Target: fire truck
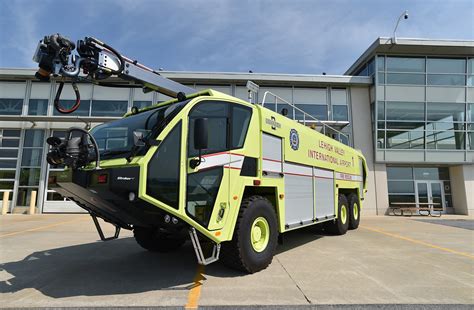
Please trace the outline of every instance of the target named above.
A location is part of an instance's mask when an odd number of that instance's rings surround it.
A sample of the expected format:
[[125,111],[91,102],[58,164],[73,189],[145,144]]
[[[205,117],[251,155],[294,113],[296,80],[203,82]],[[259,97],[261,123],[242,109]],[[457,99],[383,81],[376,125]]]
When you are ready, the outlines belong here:
[[[132,230],[138,245],[150,251],[164,252],[176,250],[190,238],[199,264],[207,265],[220,259],[227,266],[250,273],[262,270],[270,264],[284,233],[312,225],[317,225],[332,234],[342,235],[359,225],[362,205],[367,189],[367,165],[362,153],[340,142],[344,134],[312,117],[291,103],[269,92],[265,93],[260,104],[254,98],[259,85],[248,81],[250,103],[211,89],[199,92],[164,77],[157,72],[121,54],[112,47],[97,39],[88,37],[75,43],[57,33],[41,39],[33,58],[39,65],[36,77],[47,82],[52,76],[59,85],[54,102],[55,108],[62,113],[72,113],[80,104],[80,82],[90,82],[102,86],[142,88],[144,92],[154,91],[162,93],[175,99],[138,109],[134,107],[123,118],[98,125],[90,130],[70,127],[65,138],[49,137],[46,142],[51,146],[46,160],[53,166],[62,165],[68,167],[63,173],[52,178],[54,189],[89,212],[102,240],[118,238],[121,229]],[[72,105],[62,106],[60,98],[64,85],[72,86],[78,98]],[[98,217],[115,226],[115,235],[105,238]],[[127,83],[123,85],[106,82],[113,76]]]

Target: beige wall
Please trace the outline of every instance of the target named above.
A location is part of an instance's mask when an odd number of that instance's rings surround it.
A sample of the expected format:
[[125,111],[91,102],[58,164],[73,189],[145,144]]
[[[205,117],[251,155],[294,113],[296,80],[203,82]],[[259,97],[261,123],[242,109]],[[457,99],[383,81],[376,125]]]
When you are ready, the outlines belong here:
[[456,166],[450,167],[450,171],[451,187],[453,203],[454,209],[456,214],[467,214],[471,215],[474,214],[474,165],[460,165]]
[[371,122],[369,88],[367,87],[351,87],[350,90],[351,102],[352,120],[353,132],[354,148],[361,150],[366,159],[369,170],[368,177],[368,191],[363,206],[362,213],[366,215],[373,215],[377,214],[377,200],[376,198],[378,189],[375,185],[375,172],[374,165],[373,142]]

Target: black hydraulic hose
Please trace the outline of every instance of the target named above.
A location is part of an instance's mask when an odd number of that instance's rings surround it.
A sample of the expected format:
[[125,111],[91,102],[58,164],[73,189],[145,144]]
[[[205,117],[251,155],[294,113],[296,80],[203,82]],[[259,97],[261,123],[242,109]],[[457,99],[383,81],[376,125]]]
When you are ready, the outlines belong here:
[[100,169],[100,154],[98,145],[95,139],[90,132],[81,128],[75,127],[71,127],[67,132],[66,137],[69,137],[70,133],[74,131],[78,131],[83,133],[89,136],[94,146],[95,151],[96,155],[96,169]]
[[63,108],[60,104],[60,98],[64,84],[64,82],[60,82],[59,85],[54,101],[54,106],[57,111],[63,114],[68,114],[73,112],[79,108],[80,104],[80,93],[76,83],[72,82],[71,84],[74,90],[76,97],[75,104],[69,109]]

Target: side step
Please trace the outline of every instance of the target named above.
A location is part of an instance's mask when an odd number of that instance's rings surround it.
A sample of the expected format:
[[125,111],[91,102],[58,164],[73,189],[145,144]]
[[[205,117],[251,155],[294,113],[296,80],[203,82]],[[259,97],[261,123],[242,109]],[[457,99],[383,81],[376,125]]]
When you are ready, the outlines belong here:
[[221,244],[215,244],[215,242],[213,246],[212,255],[206,259],[203,253],[201,245],[195,228],[191,227],[189,230],[190,237],[195,251],[198,262],[201,265],[208,265],[212,263],[217,261],[219,258]]
[[117,239],[119,236],[121,228],[120,226],[114,225],[115,227],[115,232],[113,236],[111,237],[105,237],[101,227],[96,216],[94,214],[90,213],[91,216],[94,222],[96,228],[101,240],[103,241],[107,241]]

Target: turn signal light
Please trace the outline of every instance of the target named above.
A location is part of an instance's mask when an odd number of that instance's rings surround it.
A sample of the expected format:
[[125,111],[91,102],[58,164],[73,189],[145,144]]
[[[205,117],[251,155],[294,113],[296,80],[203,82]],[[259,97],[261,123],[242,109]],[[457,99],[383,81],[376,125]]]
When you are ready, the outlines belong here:
[[101,184],[107,183],[107,174],[103,174],[99,175],[97,181],[98,179],[98,183]]

